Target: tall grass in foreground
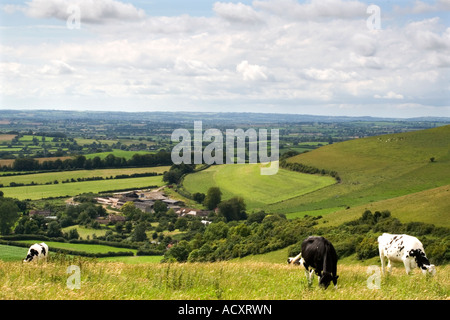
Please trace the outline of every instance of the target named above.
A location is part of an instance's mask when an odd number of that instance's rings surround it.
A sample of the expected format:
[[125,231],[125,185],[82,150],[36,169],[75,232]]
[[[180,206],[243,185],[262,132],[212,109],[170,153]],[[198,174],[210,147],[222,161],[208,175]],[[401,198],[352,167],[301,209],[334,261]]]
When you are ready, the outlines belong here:
[[[23,264],[19,262],[0,262],[0,299],[91,299],[95,300],[112,299],[158,299],[167,300],[222,299],[229,300],[234,299],[257,300],[264,299],[273,300],[298,299],[448,299],[450,288],[450,266],[440,266],[435,277],[424,276],[417,270],[411,275],[406,275],[403,268],[394,268],[393,274],[382,278],[380,289],[368,289],[367,284],[368,275],[367,267],[358,265],[338,265],[339,278],[337,290],[331,285],[326,291],[318,287],[317,278],[309,287],[303,270],[295,266],[258,262],[239,262],[168,264],[139,264],[133,265],[115,262],[102,262],[81,258],[74,258],[70,260],[62,259],[40,264]],[[79,266],[81,271],[81,289],[71,289],[67,288],[67,280],[70,275],[65,272],[70,264]]]

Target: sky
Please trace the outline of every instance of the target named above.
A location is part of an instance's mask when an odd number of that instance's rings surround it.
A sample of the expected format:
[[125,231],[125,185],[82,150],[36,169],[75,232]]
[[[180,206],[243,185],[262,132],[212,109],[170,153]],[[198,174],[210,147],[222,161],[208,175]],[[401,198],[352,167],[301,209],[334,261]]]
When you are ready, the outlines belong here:
[[120,1],[116,0],[0,0],[0,109],[39,109],[125,111],[184,111],[285,113],[342,116],[365,116],[405,118],[427,116],[450,116],[450,0],[409,1],[281,0],[225,1],[189,0]]

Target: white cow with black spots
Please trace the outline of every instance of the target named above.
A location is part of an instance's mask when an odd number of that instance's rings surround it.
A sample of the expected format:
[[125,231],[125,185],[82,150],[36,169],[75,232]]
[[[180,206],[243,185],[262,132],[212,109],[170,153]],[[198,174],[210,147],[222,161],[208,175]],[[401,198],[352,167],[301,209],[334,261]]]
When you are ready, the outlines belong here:
[[22,261],[25,262],[29,262],[35,260],[39,261],[40,260],[46,260],[48,256],[48,246],[44,243],[37,243],[32,245],[29,249],[26,258]]
[[382,268],[382,272],[385,273],[385,259],[388,258],[388,263],[387,267],[389,272],[392,270],[391,262],[403,262],[408,275],[412,269],[419,267],[425,275],[426,271],[434,276],[436,272],[435,266],[431,264],[426,256],[422,243],[415,237],[404,234],[399,235],[397,234],[392,234],[384,233],[378,237],[379,252]]

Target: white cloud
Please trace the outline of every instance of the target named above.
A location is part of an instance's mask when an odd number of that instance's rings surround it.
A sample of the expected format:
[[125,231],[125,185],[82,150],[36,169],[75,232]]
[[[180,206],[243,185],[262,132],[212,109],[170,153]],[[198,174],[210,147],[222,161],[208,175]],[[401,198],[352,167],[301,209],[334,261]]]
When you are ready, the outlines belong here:
[[387,94],[382,96],[378,94],[374,95],[374,98],[379,99],[404,99],[403,95],[395,93],[396,92],[390,91]]
[[[80,31],[65,28],[66,1],[60,0],[39,1],[33,0],[24,8],[31,10],[33,3],[36,12],[26,11],[29,16],[63,19],[61,29],[41,29],[44,40],[29,42],[19,37],[8,44],[1,44],[1,88],[4,102],[27,99],[27,105],[57,106],[63,103],[85,106],[130,106],[143,109],[153,106],[169,109],[224,111],[238,110],[303,112],[328,113],[348,112],[361,114],[386,115],[392,108],[379,108],[381,104],[389,103],[393,106],[401,102],[403,106],[416,105],[429,106],[427,113],[434,107],[434,114],[443,114],[448,110],[450,74],[450,28],[444,19],[435,18],[410,20],[407,24],[391,26],[383,21],[383,30],[372,32],[366,28],[366,5],[358,1],[344,1],[338,0],[298,2],[291,0],[277,0],[255,1],[251,4],[217,2],[212,8],[215,14],[210,17],[196,17],[185,15],[161,17],[148,16],[140,9],[128,4],[110,0],[80,0],[82,24],[84,7],[92,6],[91,23]],[[106,23],[115,19],[121,23]],[[24,29],[14,29],[17,35]],[[10,13],[18,8],[8,7]],[[52,38],[55,33],[61,36]]]
[[416,0],[412,6],[403,7],[397,6],[393,7],[397,13],[404,14],[419,14],[423,13],[450,11],[450,1],[448,0],[438,0],[432,3],[427,3],[422,1]]
[[265,71],[266,68],[262,66],[249,64],[247,60],[244,60],[239,63],[236,68],[236,71],[242,74],[243,79],[247,81],[267,80],[268,78]]
[[74,11],[70,9],[76,8],[79,10],[82,23],[104,23],[114,21],[133,21],[145,19],[145,12],[141,9],[136,9],[133,5],[113,0],[31,0],[30,2],[26,2],[26,6],[10,5],[5,6],[4,10],[9,13],[20,10],[30,17],[43,19],[54,18],[66,21]]
[[253,3],[256,8],[262,9],[268,12],[274,13],[282,17],[287,17],[304,20],[311,20],[327,18],[349,19],[357,17],[366,17],[366,10],[368,5],[358,1],[328,0],[312,0],[302,4],[294,0],[285,0],[263,1],[257,0]]
[[213,7],[214,12],[219,16],[224,19],[234,22],[249,24],[257,24],[263,21],[262,15],[254,10],[251,6],[245,5],[239,2],[238,4],[232,3],[216,2]]
[[38,71],[42,73],[42,74],[55,75],[57,75],[72,74],[75,70],[76,69],[63,61],[58,60],[54,60],[49,63],[51,64],[47,64]]

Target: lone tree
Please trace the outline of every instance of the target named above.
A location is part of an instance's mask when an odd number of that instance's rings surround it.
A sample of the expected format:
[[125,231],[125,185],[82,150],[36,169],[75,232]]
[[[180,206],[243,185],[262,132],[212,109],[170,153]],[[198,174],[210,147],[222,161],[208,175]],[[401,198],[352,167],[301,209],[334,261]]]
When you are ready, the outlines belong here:
[[241,197],[233,197],[228,200],[224,201],[221,202],[218,206],[219,210],[219,214],[226,218],[227,222],[235,220],[242,220],[247,219],[247,215],[245,211],[246,210],[246,206],[243,198]]
[[218,187],[210,187],[208,190],[207,194],[204,201],[204,205],[210,210],[212,210],[216,208],[217,206],[221,201],[221,197],[222,193]]
[[5,235],[9,234],[12,228],[20,217],[19,210],[18,206],[16,204],[13,199],[0,197],[0,234]]
[[135,228],[134,232],[132,234],[132,240],[134,241],[141,242],[147,240],[147,236],[145,232],[146,231],[146,227],[144,223],[139,223]]

